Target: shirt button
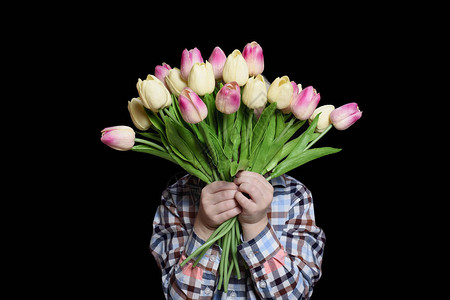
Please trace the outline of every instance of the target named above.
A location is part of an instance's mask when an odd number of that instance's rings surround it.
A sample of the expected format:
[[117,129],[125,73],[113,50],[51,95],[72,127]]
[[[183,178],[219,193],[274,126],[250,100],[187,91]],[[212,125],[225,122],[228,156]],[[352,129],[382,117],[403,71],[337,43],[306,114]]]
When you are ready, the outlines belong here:
[[204,290],[205,295],[210,295],[212,291],[211,290],[209,287],[206,287]]
[[266,288],[267,285],[265,281],[260,281],[259,283],[259,287],[263,289]]
[[250,252],[247,254],[248,258],[253,258],[254,256],[253,252]]
[[216,260],[216,256],[215,255],[211,255],[209,258],[210,261],[213,262]]
[[233,291],[232,291],[229,296],[228,299],[235,299],[237,296],[237,294]]

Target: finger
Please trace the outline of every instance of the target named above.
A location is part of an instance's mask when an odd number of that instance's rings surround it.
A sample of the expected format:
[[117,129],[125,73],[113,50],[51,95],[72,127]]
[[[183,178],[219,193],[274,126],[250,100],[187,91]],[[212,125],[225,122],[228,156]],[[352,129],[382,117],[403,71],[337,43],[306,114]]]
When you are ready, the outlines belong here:
[[212,194],[223,190],[236,190],[237,188],[236,184],[232,182],[220,181],[216,181],[209,184],[204,188],[207,192]]
[[248,176],[256,179],[266,187],[268,188],[272,188],[272,186],[270,182],[266,180],[266,178],[262,175],[258,173],[249,171],[243,171],[242,177],[243,176]]
[[225,211],[217,216],[217,221],[218,219],[219,223],[222,223],[229,219],[238,215],[242,212],[242,208],[240,206],[236,206],[235,208]]
[[243,209],[251,209],[251,208],[255,203],[250,199],[245,196],[244,196],[242,192],[238,191],[235,195],[235,199],[238,203]]
[[217,214],[220,214],[224,212],[236,208],[234,207],[239,207],[239,205],[237,201],[233,198],[233,199],[226,200],[216,204],[215,208],[217,212]]
[[235,190],[223,190],[213,194],[211,197],[213,198],[213,201],[211,201],[215,204],[218,204],[222,202],[222,201],[226,201],[232,199],[234,199],[234,196],[237,190],[237,189]]
[[257,184],[259,183],[256,178],[255,178],[251,176],[242,175],[240,176],[235,178],[233,182],[237,185],[239,186],[240,185],[243,183]]
[[259,202],[259,199],[263,199],[263,197],[262,190],[256,185],[252,183],[249,183],[245,182],[240,185],[239,186],[238,191],[243,193],[247,193],[250,196],[251,200],[255,202],[255,203]]

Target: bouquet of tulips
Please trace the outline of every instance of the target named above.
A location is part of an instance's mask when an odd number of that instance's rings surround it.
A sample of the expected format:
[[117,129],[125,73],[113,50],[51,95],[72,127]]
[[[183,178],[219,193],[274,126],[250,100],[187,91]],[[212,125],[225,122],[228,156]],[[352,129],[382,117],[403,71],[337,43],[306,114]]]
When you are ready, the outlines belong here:
[[[138,79],[137,86],[139,97],[128,102],[128,109],[133,123],[138,130],[139,138],[135,138],[135,131],[127,126],[106,127],[102,132],[102,142],[117,150],[131,150],[161,157],[179,165],[189,173],[208,183],[219,180],[232,181],[239,170],[248,170],[264,175],[268,181],[312,160],[341,151],[331,147],[312,148],[333,126],[340,131],[346,129],[358,120],[362,114],[355,102],[336,108],[332,105],[317,107],[321,96],[311,85],[305,88],[285,76],[276,78],[271,84],[262,74],[264,67],[263,50],[257,42],[247,43],[242,52],[235,50],[228,56],[217,46],[205,63],[198,48],[182,51],[180,68],[172,68],[165,63],[155,67],[155,73],[144,80]],[[222,255],[219,267],[219,289],[223,286],[226,291],[229,278],[234,270],[239,278],[237,248],[241,241],[239,223],[236,216],[224,222],[200,248],[196,249],[181,265],[195,258],[194,267],[210,246],[217,242],[222,249]],[[309,124],[304,131],[299,130],[305,123]]]

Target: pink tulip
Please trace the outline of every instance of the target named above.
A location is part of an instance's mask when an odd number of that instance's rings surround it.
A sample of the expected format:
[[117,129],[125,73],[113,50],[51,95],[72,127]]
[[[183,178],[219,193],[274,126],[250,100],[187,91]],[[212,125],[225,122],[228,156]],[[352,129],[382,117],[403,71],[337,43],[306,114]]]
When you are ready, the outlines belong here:
[[[292,95],[290,103],[296,98],[301,90],[299,90],[299,86],[293,81],[291,81],[291,84],[293,88],[293,95]],[[291,105],[288,105],[287,107],[281,110],[283,114],[287,114],[291,113]],[[301,88],[301,85],[300,86]]]
[[205,119],[208,113],[207,107],[200,97],[191,89],[189,87],[185,87],[179,96],[179,105],[182,116],[184,120],[188,123],[195,124],[200,122]]
[[317,106],[320,100],[320,93],[318,94],[316,90],[311,86],[309,86],[296,95],[290,104],[292,113],[294,114],[297,119],[302,120],[306,120],[310,118]]
[[122,151],[126,151],[131,149],[134,145],[135,141],[135,134],[134,130],[130,127],[126,126],[115,126],[106,128],[101,131],[102,134],[101,141],[108,146],[116,150]]
[[253,43],[248,43],[244,48],[242,54],[247,63],[250,76],[254,76],[258,75],[262,73],[264,69],[264,59],[262,47],[256,42],[251,42]]
[[169,72],[172,68],[167,64],[163,62],[162,65],[159,65],[155,67],[155,71],[154,76],[158,78],[165,86],[168,90],[168,87],[165,81],[165,77],[167,76]]
[[342,106],[334,110],[330,115],[330,120],[336,129],[340,130],[344,130],[348,128],[353,124],[359,119],[360,119],[362,115],[362,111],[359,110],[357,103],[353,102],[354,103],[349,103]]
[[204,63],[203,59],[200,52],[197,48],[195,48],[188,51],[186,48],[182,53],[180,68],[183,80],[188,81],[189,74],[192,67],[195,63]]
[[222,75],[225,62],[227,58],[225,54],[221,48],[219,47],[215,47],[208,60],[211,64],[213,68],[214,75],[216,80],[222,79]]
[[232,82],[225,84],[217,94],[215,102],[217,109],[221,112],[225,114],[230,114],[235,112],[239,109],[240,105],[240,87],[236,81],[232,81]]

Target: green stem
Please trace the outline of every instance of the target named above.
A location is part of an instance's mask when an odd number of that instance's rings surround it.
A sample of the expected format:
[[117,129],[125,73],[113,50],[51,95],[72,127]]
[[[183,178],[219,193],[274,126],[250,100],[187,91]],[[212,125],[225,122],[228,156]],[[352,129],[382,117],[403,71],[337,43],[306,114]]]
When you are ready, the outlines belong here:
[[334,126],[331,123],[321,134],[306,147],[303,151],[304,152],[310,148],[319,140]]
[[166,149],[159,145],[155,143],[144,139],[136,138],[135,137],[135,142],[137,142],[148,145],[154,148],[163,152],[167,153]]
[[196,256],[206,248],[208,248],[215,242],[226,234],[233,226],[237,219],[237,217],[234,217],[224,222],[225,223],[227,223],[226,227],[225,227],[221,230],[219,234],[212,239],[208,239],[208,241],[197,249],[183,261],[180,265],[181,267],[185,264],[191,259]]
[[163,110],[174,122],[179,123],[179,121],[172,113],[171,111],[170,113],[170,110],[166,108],[163,108]]

